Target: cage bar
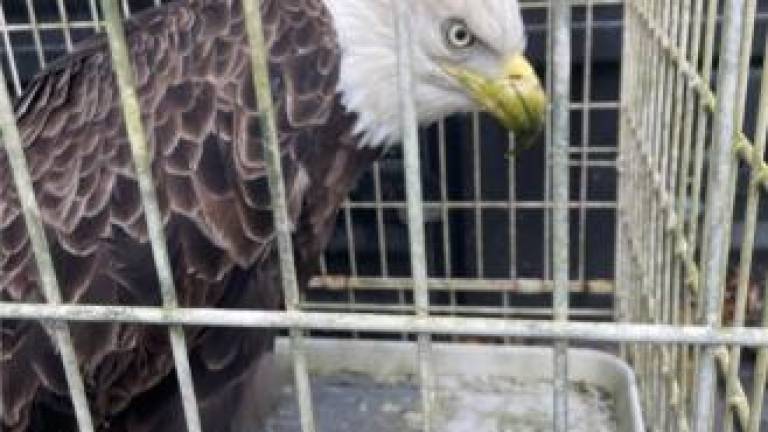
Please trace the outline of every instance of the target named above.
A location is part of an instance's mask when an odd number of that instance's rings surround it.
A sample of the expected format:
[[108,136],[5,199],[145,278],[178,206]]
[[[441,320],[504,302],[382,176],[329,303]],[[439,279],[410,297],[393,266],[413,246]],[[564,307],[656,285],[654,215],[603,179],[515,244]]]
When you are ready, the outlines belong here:
[[[243,8],[249,42],[254,86],[264,127],[263,142],[265,161],[267,166],[270,200],[274,219],[280,265],[280,271],[287,312],[301,309],[295,265],[291,231],[281,163],[281,155],[276,125],[274,104],[271,90],[267,58],[268,52],[264,37],[260,8],[258,0],[243,0]],[[312,405],[310,382],[302,332],[298,329],[290,328],[291,350],[294,368],[294,377],[301,421],[302,432],[312,432],[316,430]]]
[[[681,95],[684,100],[680,102],[680,108],[678,112],[677,125],[674,133],[677,138],[682,140],[677,145],[682,147],[676,194],[676,203],[673,224],[675,245],[674,250],[674,267],[673,282],[674,286],[673,323],[679,325],[690,323],[690,308],[692,295],[689,282],[690,273],[689,269],[696,265],[689,253],[685,238],[685,206],[690,178],[695,99],[696,94],[683,84],[687,78],[681,63],[677,63],[678,79],[678,87],[684,88]],[[673,367],[674,375],[670,377],[673,394],[671,402],[674,415],[676,419],[675,425],[682,431],[690,430],[687,415],[688,383],[688,365],[689,349],[684,346],[679,346],[674,349],[673,357],[674,363]],[[695,6],[691,8],[691,0],[685,0],[682,9],[683,36],[680,41],[682,59],[693,64],[699,64],[701,36],[701,20],[703,7],[702,0],[695,0]],[[689,40],[691,47],[689,51]]]
[[[757,221],[758,190],[750,191],[746,202],[747,211],[738,267],[739,275],[733,321],[732,325],[741,326],[745,325],[748,289],[752,267],[752,258],[754,245],[755,229]],[[723,422],[723,432],[730,432],[734,430],[734,415],[738,415],[737,419],[742,428],[746,428],[749,421],[749,402],[743,389],[739,375],[741,363],[741,349],[737,345],[729,348],[728,368],[723,367],[726,380],[725,396],[726,406]],[[738,82],[735,121],[736,132],[741,132],[744,126],[747,102],[747,95],[754,29],[757,6],[757,0],[746,0],[743,7],[743,22],[738,69]],[[738,178],[738,169],[732,169],[730,184],[731,191],[730,205],[731,209],[735,203],[735,190]],[[759,172],[751,172],[750,189],[754,189],[759,183]],[[731,216],[728,226],[729,233],[733,220]]]
[[[416,317],[429,317],[429,293],[428,289],[424,225],[423,203],[421,187],[421,171],[419,155],[419,140],[415,101],[413,97],[412,38],[412,26],[407,4],[408,0],[397,0],[395,6],[396,34],[397,38],[398,86],[401,116],[405,172],[410,259]],[[423,427],[424,432],[433,431],[434,379],[431,361],[431,335],[427,333],[418,333],[419,365],[422,403]]]
[[15,95],[17,96],[22,93],[22,87],[15,58],[14,57],[8,26],[3,5],[0,3],[0,27],[2,27],[3,42],[6,53],[6,57],[10,71]]
[[[592,0],[587,0],[585,6],[586,11],[584,43],[584,69],[582,75],[582,103],[581,110],[582,120],[581,124],[582,132],[581,141],[582,150],[586,149],[590,142],[590,122],[592,90],[593,33],[594,17],[594,6]],[[589,157],[588,151],[582,151],[578,166],[580,171],[579,186],[579,202],[582,206],[579,210],[578,256],[577,279],[581,282],[586,281],[586,270],[587,236],[586,232],[587,216],[587,210],[584,204],[588,201]]]
[[398,333],[407,328],[409,332],[448,335],[478,335],[540,338],[548,340],[564,339],[578,341],[686,344],[717,347],[727,344],[768,348],[768,332],[761,328],[736,327],[732,328],[718,328],[701,325],[678,326],[650,324],[625,324],[590,322],[556,322],[549,320],[511,320],[491,318],[436,316],[420,317],[415,315],[306,312],[302,311],[282,312],[255,310],[228,310],[205,308],[186,308],[164,309],[156,307],[62,305],[18,303],[0,303],[0,319],[26,319],[80,322],[120,322],[136,324],[167,325],[198,325],[240,328],[280,328],[317,329],[346,331],[355,330],[378,333]]
[[[466,292],[479,291],[496,291],[508,293],[543,294],[552,294],[555,284],[549,280],[520,278],[508,279],[442,278],[428,278],[427,283],[430,291],[462,291]],[[336,291],[351,290],[408,290],[413,286],[410,278],[391,277],[383,278],[343,276],[328,276],[315,277],[310,283],[309,288]],[[577,280],[568,282],[568,289],[571,293],[612,294],[615,290],[615,284],[610,280],[595,280],[581,282]]]
[[[554,318],[555,322],[564,322],[568,321],[569,295],[569,212],[567,204],[569,200],[569,180],[568,157],[570,121],[571,37],[571,6],[569,0],[561,0],[553,2],[552,9],[553,52],[552,107],[552,151],[553,223],[552,247],[554,290],[553,298]],[[554,431],[563,432],[568,431],[568,383],[567,342],[559,341],[555,343],[554,366]]]
[[[702,194],[704,182],[704,171],[705,141],[708,127],[711,123],[711,117],[706,115],[709,102],[704,95],[700,95],[697,118],[694,160],[694,176],[691,188],[691,214],[696,216],[702,207]],[[702,71],[703,83],[709,83],[712,78],[713,72],[715,41],[715,33],[717,21],[717,10],[718,2],[714,0],[708,0],[706,10],[704,53]],[[700,350],[696,349],[692,353],[687,389],[691,392],[688,402],[691,406],[691,416],[695,415],[696,373],[699,367],[700,357]],[[692,300],[698,305],[704,304],[703,273],[696,266],[698,273],[692,272],[691,276],[692,280],[691,286],[695,293]],[[695,253],[695,245],[702,240],[699,232],[700,218],[692,217],[689,224],[689,241],[691,258]],[[703,322],[702,307],[692,308],[690,320],[694,322]]]
[[[87,27],[92,28],[97,32],[101,31],[102,24],[99,18],[99,12],[98,7],[96,1],[98,0],[89,0],[89,10],[91,17],[91,23]],[[70,28],[74,28],[73,25],[78,23],[69,22],[68,24]]]
[[[430,305],[430,313],[436,315],[489,317],[526,318],[550,319],[554,316],[552,307],[508,306],[497,307],[493,306],[460,306],[448,304],[449,305]],[[393,313],[415,313],[415,306],[407,304],[395,304],[387,305],[362,303],[354,305],[347,303],[321,302],[304,304],[306,311],[329,312]],[[570,308],[569,313],[569,319],[590,320],[599,320],[606,321],[612,317],[611,311],[603,309],[591,308]]]
[[42,68],[46,65],[46,61],[42,44],[40,32],[40,27],[36,17],[35,9],[32,0],[26,0],[26,8],[35,48],[36,56]]
[[[552,117],[548,121],[545,187],[541,200],[518,195],[515,160],[507,166],[509,197],[486,199],[483,188],[480,115],[470,115],[466,195],[457,199],[450,194],[446,122],[441,122],[436,130],[438,191],[425,202],[420,195],[418,133],[411,114],[413,99],[403,97],[407,199],[385,197],[386,180],[380,163],[372,172],[373,194],[362,199],[354,197],[344,204],[340,221],[349,275],[331,274],[324,264],[321,276],[312,279],[306,300],[287,293],[288,312],[234,311],[56,305],[0,304],[0,317],[70,322],[115,321],[172,326],[193,325],[288,329],[296,348],[307,330],[339,330],[360,338],[360,332],[418,334],[425,424],[433,428],[433,381],[428,352],[432,335],[504,337],[507,343],[518,337],[534,337],[556,342],[558,357],[567,340],[621,342],[623,355],[634,367],[640,381],[645,413],[653,430],[711,430],[716,372],[725,377],[725,432],[738,424],[750,432],[759,430],[768,364],[768,311],[763,307],[763,329],[744,328],[746,300],[761,193],[768,191],[768,166],[764,159],[768,118],[765,63],[756,133],[752,142],[742,124],[756,2],[707,0],[604,0],[542,1],[521,1],[523,10],[547,12],[549,22],[532,26],[535,31],[549,30],[548,87],[554,92]],[[73,30],[103,26],[91,1],[92,20],[68,19],[63,0],[57,0],[58,22],[37,19],[32,0],[26,0],[26,23],[8,23],[0,5],[0,30],[6,55],[10,88],[20,94],[23,76],[19,72],[12,35],[28,35],[41,65],[45,63],[46,31],[62,31],[67,50],[74,44]],[[597,9],[624,4],[621,102],[593,100],[594,40]],[[722,328],[722,282],[727,251],[733,205],[736,162],[750,172],[733,328]],[[592,210],[616,212],[615,281],[591,278],[587,269],[588,239],[586,224]],[[540,211],[544,220],[542,274],[532,277],[520,271],[518,220],[529,211]],[[509,224],[509,263],[501,278],[490,274],[485,214],[503,211]],[[559,64],[572,41],[560,38],[572,31],[584,31],[584,69],[578,79],[584,92],[578,97],[563,89],[571,63]],[[397,214],[409,229],[411,276],[399,274],[388,255],[397,242],[388,239],[388,215]],[[476,231],[466,233],[467,242],[476,246],[476,254],[465,254],[476,275],[463,276],[450,260],[464,245],[451,243],[452,213],[465,213]],[[610,168],[618,151],[619,202],[592,199],[589,182],[592,170]],[[619,149],[590,141],[595,110],[619,110]],[[305,355],[301,349],[294,352],[303,431],[314,430]],[[355,230],[363,213],[375,214],[376,257],[381,273],[369,275],[359,251],[370,240]],[[742,346],[760,346],[750,399],[739,377]],[[568,293],[614,295],[614,310],[568,306]],[[399,9],[401,90],[410,85],[408,23]],[[717,84],[712,87],[719,3],[727,7]],[[500,293],[501,307],[462,305],[462,298],[487,292]],[[515,306],[512,295],[551,294],[555,302],[550,306]],[[568,147],[568,115],[581,114],[581,146]],[[442,232],[442,241],[425,248],[424,212],[438,216],[431,232]],[[569,214],[576,217],[574,256],[558,257],[567,247]],[[442,275],[427,274],[427,262],[440,254],[445,257]],[[579,169],[577,199],[568,197],[568,172]],[[564,395],[556,392],[556,421],[565,428]],[[368,294],[394,293],[398,299],[384,305]],[[606,318],[612,313],[617,323],[581,323],[567,320]],[[345,294],[330,301],[311,299],[319,291]],[[565,386],[564,366],[560,364],[557,385]],[[570,20],[570,13],[583,10],[583,22]],[[283,194],[270,188],[274,202],[279,206]],[[134,2],[124,0],[118,5],[139,10]],[[445,300],[430,305],[429,293]],[[729,163],[727,177],[716,176],[721,170]],[[576,269],[574,281],[568,273],[569,263]],[[288,221],[276,213],[277,225]],[[697,410],[711,416],[700,420]],[[516,321],[511,318],[535,318],[531,321]],[[284,266],[282,275],[294,274]],[[724,213],[712,214],[715,205]],[[280,257],[288,256],[281,244]],[[697,214],[706,215],[703,226]]]
[[57,8],[62,25],[63,30],[63,34],[65,42],[65,46],[68,52],[72,50],[73,46],[71,28],[69,24],[69,20],[65,5],[64,4],[64,0],[57,0]]
[[[21,138],[15,122],[15,118],[6,85],[0,85],[0,128],[2,132],[2,144],[7,153],[28,233],[43,291],[46,301],[55,306],[61,305],[63,301],[48,243],[35,197],[32,181],[24,154]],[[81,432],[93,432],[94,428],[90,413],[82,377],[68,325],[54,324],[48,326],[48,330],[52,335],[61,357],[67,384],[70,392],[78,426]],[[0,78],[5,79],[4,74],[0,70]]]
[[[125,127],[129,140],[143,206],[145,219],[160,287],[162,304],[167,308],[179,307],[165,238],[164,227],[156,192],[152,178],[151,159],[141,118],[141,110],[137,96],[130,56],[128,49],[121,15],[114,0],[102,0],[101,6],[104,13],[113,69],[117,78]],[[201,432],[201,424],[187,352],[187,347],[184,329],[180,326],[170,326],[169,331],[170,340],[187,428],[189,432]]]
[[[762,162],[766,154],[766,142],[768,138],[768,39],[766,39],[764,50],[759,108],[755,137],[756,146],[753,155],[753,160]],[[766,378],[768,374],[768,351],[762,348],[758,353],[755,369],[749,420],[747,426],[747,432],[759,432],[761,415],[764,408],[761,402],[764,398],[766,383]],[[755,228],[754,221],[755,211],[760,199],[759,191],[756,184],[760,175],[753,171],[748,194],[747,215],[745,232],[751,234],[753,239]],[[764,306],[761,325],[768,328],[768,307]],[[768,291],[768,286],[764,286],[763,292]]]
[[[736,105],[738,87],[740,35],[742,34],[742,9],[744,5],[744,0],[734,0],[726,3],[719,61],[717,103],[718,111],[715,115],[713,147],[709,151],[710,158],[703,241],[704,279],[705,312],[703,321],[710,326],[718,326],[720,321],[720,290],[725,282],[725,267],[728,257],[723,245],[728,243],[730,222],[732,218],[732,208],[727,205],[731,200],[731,174],[735,164],[732,151],[736,127],[733,114],[737,109]],[[710,430],[713,414],[711,407],[717,385],[715,379],[715,347],[708,347],[703,350],[697,374],[696,415],[694,419],[694,431],[703,432]]]

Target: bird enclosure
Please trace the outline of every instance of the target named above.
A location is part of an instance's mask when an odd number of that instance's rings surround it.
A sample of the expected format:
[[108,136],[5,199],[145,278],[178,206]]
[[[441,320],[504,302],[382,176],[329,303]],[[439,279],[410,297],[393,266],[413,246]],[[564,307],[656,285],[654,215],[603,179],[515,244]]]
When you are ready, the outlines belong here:
[[[376,353],[376,340],[412,346],[421,407],[418,428],[439,432],[436,371],[439,357],[452,350],[531,345],[550,347],[552,431],[569,431],[568,383],[574,379],[575,346],[604,350],[624,360],[635,374],[644,425],[652,431],[767,431],[764,392],[768,375],[768,310],[763,300],[768,284],[768,236],[766,138],[768,131],[768,2],[753,0],[520,0],[528,36],[528,54],[545,78],[551,109],[538,146],[502,158],[515,139],[482,114],[460,115],[419,130],[411,94],[411,29],[405,0],[393,2],[399,33],[399,92],[405,129],[402,145],[391,148],[364,176],[339,213],[336,231],[307,290],[298,289],[272,104],[260,105],[285,300],[285,311],[233,310],[179,307],[151,172],[121,17],[162,2],[117,0],[17,0],[0,2],[4,86],[0,91],[0,120],[3,148],[11,164],[47,303],[0,302],[2,320],[43,320],[59,351],[81,432],[95,431],[68,324],[111,321],[167,326],[189,432],[202,431],[183,329],[185,325],[281,329],[289,350],[302,432],[317,431],[308,364],[313,354],[307,347],[316,340],[354,339]],[[162,308],[63,303],[14,116],[13,104],[33,75],[96,32],[107,33],[138,177],[162,295]],[[259,101],[271,99],[257,0],[243,0]],[[632,416],[630,407],[614,416]]]

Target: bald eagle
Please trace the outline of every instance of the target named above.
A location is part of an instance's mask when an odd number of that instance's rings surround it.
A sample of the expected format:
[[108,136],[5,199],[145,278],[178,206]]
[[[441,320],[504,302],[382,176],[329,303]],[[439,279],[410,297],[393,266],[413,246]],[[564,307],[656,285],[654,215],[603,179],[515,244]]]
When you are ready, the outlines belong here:
[[[273,223],[261,143],[261,122],[252,81],[243,14],[239,0],[182,0],[133,16],[125,25],[153,167],[180,304],[190,307],[279,309],[282,301]],[[359,176],[402,134],[397,85],[396,29],[391,0],[261,0],[298,276],[305,287],[331,234],[337,210]],[[160,305],[159,289],[106,39],[97,35],[40,73],[15,105],[18,124],[65,301],[88,304]],[[546,99],[534,71],[522,55],[526,43],[517,0],[417,0],[410,5],[413,29],[414,96],[419,120],[424,125],[451,113],[483,109],[522,137],[541,126]],[[73,337],[95,424],[101,431],[185,431],[167,333],[162,327],[109,324],[72,324]],[[271,384],[267,358],[273,347],[271,331],[188,327],[189,356],[205,431],[246,430],[257,421]],[[37,322],[4,321],[1,329],[0,376],[2,395],[0,427],[4,432],[76,430],[71,403],[58,354],[43,327]],[[38,275],[5,151],[0,152],[0,301],[44,302]]]

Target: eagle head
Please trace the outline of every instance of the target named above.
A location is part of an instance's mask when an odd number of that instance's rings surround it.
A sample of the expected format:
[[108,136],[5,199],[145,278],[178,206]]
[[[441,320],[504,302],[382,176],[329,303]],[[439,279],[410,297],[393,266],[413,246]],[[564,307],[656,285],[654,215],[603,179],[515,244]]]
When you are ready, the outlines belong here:
[[[547,98],[533,68],[523,55],[527,43],[518,0],[414,0],[409,2],[412,37],[414,92],[417,114],[422,124],[428,124],[449,114],[479,110],[489,112],[503,125],[514,132],[519,142],[529,139],[540,130],[544,122]],[[362,145],[385,145],[397,141],[402,133],[397,86],[398,74],[397,39],[394,0],[325,0],[333,16],[342,53],[338,90],[347,109],[359,115],[355,131],[362,136]]]

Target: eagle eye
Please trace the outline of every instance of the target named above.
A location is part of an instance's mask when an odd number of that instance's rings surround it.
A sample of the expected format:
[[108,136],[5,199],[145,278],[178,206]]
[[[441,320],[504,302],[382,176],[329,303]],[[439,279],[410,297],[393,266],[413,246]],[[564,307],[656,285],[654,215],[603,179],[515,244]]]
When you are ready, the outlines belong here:
[[445,39],[446,43],[450,48],[461,49],[471,47],[475,42],[475,36],[465,21],[458,19],[451,19],[445,22]]

